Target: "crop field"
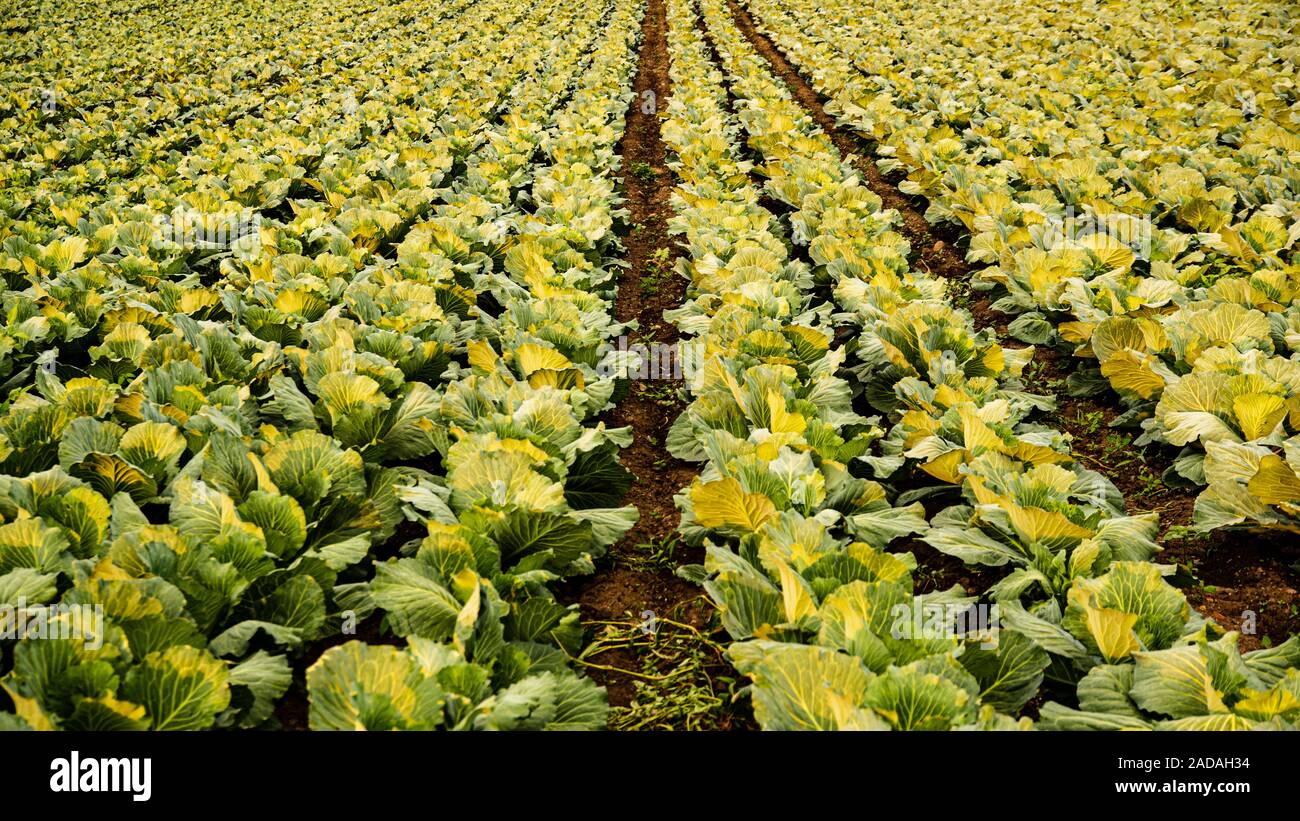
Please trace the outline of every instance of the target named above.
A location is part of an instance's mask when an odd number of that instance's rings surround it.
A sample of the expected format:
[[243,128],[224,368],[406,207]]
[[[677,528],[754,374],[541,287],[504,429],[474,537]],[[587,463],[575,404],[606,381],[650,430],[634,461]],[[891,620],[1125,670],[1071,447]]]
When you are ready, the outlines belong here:
[[1300,7],[1284,0],[449,0],[176,0],[0,0],[0,730],[1300,730]]

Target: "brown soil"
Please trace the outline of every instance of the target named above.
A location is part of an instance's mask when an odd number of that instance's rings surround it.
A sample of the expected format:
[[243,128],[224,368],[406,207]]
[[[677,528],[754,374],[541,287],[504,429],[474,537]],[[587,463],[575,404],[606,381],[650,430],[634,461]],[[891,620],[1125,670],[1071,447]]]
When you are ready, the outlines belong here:
[[[605,418],[610,426],[630,426],[635,434],[633,444],[621,453],[621,461],[636,477],[623,502],[638,508],[639,521],[613,548],[594,576],[571,580],[556,590],[560,601],[579,604],[584,623],[640,620],[645,611],[678,619],[708,635],[716,631],[716,614],[699,587],[674,575],[676,565],[702,562],[702,549],[678,545],[666,551],[663,546],[675,544],[680,516],[672,497],[692,482],[699,469],[668,454],[664,441],[670,427],[686,406],[677,380],[631,380],[629,392]],[[663,312],[684,302],[686,282],[671,270],[682,251],[668,234],[674,176],[667,166],[668,153],[660,134],[660,113],[665,111],[671,90],[668,68],[666,5],[663,0],[650,0],[643,24],[643,39],[634,87],[636,96],[628,110],[620,148],[626,203],[632,225],[624,240],[627,265],[620,276],[616,312],[618,321],[636,320],[640,326],[631,343],[671,345],[680,339],[676,328],[663,318]],[[589,676],[607,688],[611,707],[625,707],[633,701],[644,659],[627,649],[612,649],[590,658]],[[643,111],[646,90],[654,92],[654,110]],[[724,675],[735,673],[719,660]],[[659,550],[659,560],[649,559],[653,550]]]
[[[1246,650],[1277,643],[1300,633],[1300,605],[1296,604],[1300,581],[1300,541],[1292,534],[1243,535],[1239,532],[1219,532],[1203,537],[1186,537],[1169,530],[1190,525],[1198,488],[1167,485],[1160,476],[1172,463],[1174,452],[1156,447],[1132,448],[1133,432],[1108,427],[1118,413],[1117,404],[1067,396],[1063,381],[1078,364],[1070,355],[1040,346],[1035,355],[1036,368],[1028,389],[1057,397],[1058,409],[1051,415],[1052,424],[1072,436],[1072,451],[1085,465],[1109,477],[1124,495],[1128,513],[1155,511],[1160,514],[1162,551],[1156,561],[1180,566],[1174,582],[1180,585],[1194,608],[1229,629],[1242,629],[1244,610],[1255,613],[1255,634],[1242,633],[1241,646]],[[955,281],[955,298],[971,312],[976,329],[992,328],[1007,347],[1020,347],[1020,343],[1006,339],[1008,316],[992,309],[990,298],[969,290],[970,267],[963,258],[966,239],[950,226],[931,226],[924,216],[927,200],[902,194],[896,186],[902,175],[886,178],[869,158],[875,153],[871,143],[839,125],[824,109],[825,100],[762,32],[758,31],[747,9],[727,0],[737,26],[842,153],[860,171],[867,186],[903,216],[902,232],[912,245],[914,266]],[[914,552],[921,566],[916,585],[921,592],[960,584],[970,592],[982,592],[995,577],[936,551],[921,542],[911,541],[901,547]]]
[[977,331],[992,327],[1003,343],[1013,347],[1019,346],[1019,342],[1007,341],[1009,316],[991,308],[992,300],[989,296],[979,295],[970,288],[969,282],[964,280],[957,285],[956,297],[960,300],[965,300],[966,306],[972,317],[974,326]]
[[891,551],[909,551],[916,557],[918,567],[914,575],[914,588],[917,595],[948,590],[954,585],[960,585],[967,595],[981,595],[1000,579],[1004,573],[1004,568],[990,568],[979,565],[967,564],[955,557],[944,553],[917,539],[910,539],[905,542],[898,542],[891,546]]
[[1241,631],[1240,647],[1245,651],[1274,645],[1300,633],[1300,546],[1287,534],[1252,533],[1217,531],[1205,537],[1167,540],[1157,561],[1178,565],[1180,572],[1176,578],[1193,607],[1225,628]]

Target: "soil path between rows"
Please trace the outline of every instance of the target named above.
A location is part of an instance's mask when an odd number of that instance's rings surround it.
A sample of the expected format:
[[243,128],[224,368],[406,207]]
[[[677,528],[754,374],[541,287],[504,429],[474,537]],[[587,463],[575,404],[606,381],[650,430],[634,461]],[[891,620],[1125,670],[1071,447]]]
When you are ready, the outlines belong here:
[[[1256,633],[1242,635],[1241,648],[1250,650],[1300,633],[1300,612],[1295,601],[1300,585],[1300,540],[1286,533],[1251,537],[1221,531],[1198,537],[1164,537],[1171,527],[1189,525],[1197,489],[1165,484],[1160,476],[1172,463],[1172,455],[1157,448],[1132,449],[1130,434],[1109,428],[1119,406],[1106,398],[1076,398],[1066,395],[1063,382],[1076,365],[1074,358],[1040,346],[1027,379],[1029,390],[1057,396],[1058,408],[1050,421],[1072,437],[1072,451],[1089,467],[1107,476],[1123,492],[1130,514],[1154,509],[1161,515],[1163,553],[1156,560],[1180,567],[1175,579],[1193,607],[1229,629],[1239,629],[1254,618]],[[840,125],[823,109],[826,100],[758,27],[748,10],[732,0],[726,0],[738,27],[846,158],[850,158],[866,185],[903,218],[902,232],[912,245],[914,267],[963,283],[956,295],[967,302],[977,329],[991,327],[1006,347],[1020,347],[1020,343],[1007,339],[1007,316],[990,309],[988,298],[970,292],[968,285],[972,270],[963,255],[968,239],[949,228],[932,226],[924,217],[927,200],[902,193],[873,163],[874,146],[863,137]],[[956,581],[969,590],[983,589],[983,575],[919,542],[910,542],[903,547],[912,550],[933,575],[918,578],[918,589],[941,588]]]
[[[620,461],[635,477],[622,503],[638,508],[639,521],[599,563],[595,575],[571,580],[559,586],[557,596],[564,604],[578,603],[589,634],[607,648],[587,657],[587,675],[607,688],[611,708],[627,708],[638,696],[636,682],[652,682],[671,673],[667,668],[687,661],[677,655],[684,652],[702,667],[698,679],[678,684],[712,693],[725,688],[715,680],[736,675],[721,657],[714,610],[698,586],[675,575],[677,565],[703,562],[703,549],[687,547],[676,542],[680,515],[672,498],[698,475],[697,467],[672,457],[665,448],[665,436],[686,405],[681,395],[682,382],[669,371],[668,378],[632,378],[626,394],[603,419],[609,426],[632,428],[633,444],[621,452]],[[660,119],[671,95],[665,0],[648,0],[632,101],[619,147],[626,209],[630,212],[630,229],[624,238],[626,267],[620,275],[615,310],[619,322],[637,321],[638,329],[630,333],[626,344],[674,350],[680,334],[662,313],[683,303],[687,283],[672,270],[682,251],[668,234],[674,178],[660,131]],[[674,634],[664,639],[678,646],[670,650],[644,640],[651,619]],[[748,723],[725,708],[711,720],[710,726],[721,729]],[[668,620],[683,626],[668,628]]]

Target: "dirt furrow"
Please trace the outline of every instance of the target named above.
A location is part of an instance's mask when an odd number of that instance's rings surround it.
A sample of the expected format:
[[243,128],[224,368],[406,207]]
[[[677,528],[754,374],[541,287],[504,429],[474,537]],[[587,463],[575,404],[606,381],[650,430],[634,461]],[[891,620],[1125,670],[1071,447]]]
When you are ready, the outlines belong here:
[[[697,586],[674,575],[680,564],[703,562],[703,550],[679,544],[676,533],[680,518],[672,496],[690,484],[698,469],[669,455],[664,444],[669,428],[686,406],[680,392],[681,380],[670,378],[629,380],[627,393],[604,418],[609,426],[630,426],[635,440],[619,457],[635,477],[623,503],[637,507],[640,520],[610,551],[593,576],[567,581],[557,593],[562,602],[579,604],[592,641],[582,656],[588,676],[608,689],[613,728],[727,728],[747,725],[745,717],[734,716],[729,701],[734,673],[723,659],[714,610]],[[660,132],[660,118],[671,95],[665,2],[649,0],[634,90],[620,146],[625,202],[631,225],[624,239],[627,266],[621,274],[615,309],[618,321],[636,320],[639,326],[626,342],[659,351],[675,347],[680,335],[662,314],[685,301],[685,281],[672,271],[681,251],[667,233],[674,179]]]

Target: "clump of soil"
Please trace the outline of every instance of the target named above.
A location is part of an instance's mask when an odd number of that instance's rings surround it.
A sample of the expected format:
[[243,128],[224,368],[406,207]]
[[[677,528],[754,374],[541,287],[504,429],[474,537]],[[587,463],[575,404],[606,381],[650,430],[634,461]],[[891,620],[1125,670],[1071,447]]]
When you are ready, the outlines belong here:
[[1207,536],[1167,539],[1156,561],[1177,565],[1180,573],[1175,578],[1193,607],[1226,629],[1241,631],[1240,647],[1244,651],[1275,645],[1300,632],[1300,548],[1291,534],[1215,531]]

